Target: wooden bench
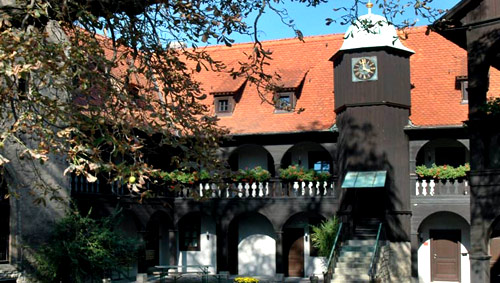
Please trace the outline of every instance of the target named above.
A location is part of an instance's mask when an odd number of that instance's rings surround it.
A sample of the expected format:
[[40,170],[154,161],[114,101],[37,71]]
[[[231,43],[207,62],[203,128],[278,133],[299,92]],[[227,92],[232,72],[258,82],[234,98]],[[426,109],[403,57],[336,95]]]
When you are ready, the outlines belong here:
[[[160,270],[161,274],[160,275],[160,281],[161,283],[166,276],[172,276],[175,282],[183,276],[188,275],[195,275],[202,276],[202,282],[208,282],[209,265],[160,265],[154,267]],[[195,269],[193,270],[187,270],[189,269]],[[181,269],[181,271],[178,270]]]

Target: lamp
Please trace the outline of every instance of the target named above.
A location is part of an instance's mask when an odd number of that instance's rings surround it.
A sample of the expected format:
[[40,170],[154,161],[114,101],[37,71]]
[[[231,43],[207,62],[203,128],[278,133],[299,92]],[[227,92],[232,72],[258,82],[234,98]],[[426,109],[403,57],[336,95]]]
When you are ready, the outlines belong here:
[[210,238],[210,235],[208,231],[206,231],[206,234],[205,232],[207,240],[211,239]]

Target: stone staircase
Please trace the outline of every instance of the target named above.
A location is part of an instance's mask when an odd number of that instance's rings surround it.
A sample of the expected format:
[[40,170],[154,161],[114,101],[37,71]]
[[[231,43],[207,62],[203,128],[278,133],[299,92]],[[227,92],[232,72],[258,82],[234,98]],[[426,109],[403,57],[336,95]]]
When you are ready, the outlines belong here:
[[370,282],[370,278],[368,274],[378,231],[379,219],[362,219],[356,226],[353,236],[348,241],[344,242],[340,250],[340,253],[334,270],[333,277],[331,282],[346,282]]

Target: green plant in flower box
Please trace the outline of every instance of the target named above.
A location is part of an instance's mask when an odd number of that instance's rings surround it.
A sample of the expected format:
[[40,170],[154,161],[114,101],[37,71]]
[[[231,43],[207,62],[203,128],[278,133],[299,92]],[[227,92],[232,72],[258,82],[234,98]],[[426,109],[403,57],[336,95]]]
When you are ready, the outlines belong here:
[[193,184],[200,181],[207,181],[217,177],[216,174],[211,175],[208,171],[204,170],[189,172],[179,170],[175,170],[171,172],[161,172],[158,177],[162,179],[164,182],[174,184],[176,183],[181,184]]
[[234,173],[232,177],[233,181],[242,182],[264,182],[268,181],[271,177],[271,175],[269,171],[265,169],[264,170],[261,166],[257,166],[251,169],[241,169]]
[[284,169],[280,169],[280,179],[287,181],[326,181],[330,179],[332,175],[328,172],[317,172],[312,169],[305,169],[297,165],[291,165]]
[[438,166],[434,164],[430,167],[424,166],[426,165],[421,165],[416,167],[416,174],[421,178],[430,178],[446,180],[449,179],[454,179],[466,177],[467,172],[470,171],[470,167],[468,163],[464,164],[466,165],[461,165],[457,167],[446,165]]

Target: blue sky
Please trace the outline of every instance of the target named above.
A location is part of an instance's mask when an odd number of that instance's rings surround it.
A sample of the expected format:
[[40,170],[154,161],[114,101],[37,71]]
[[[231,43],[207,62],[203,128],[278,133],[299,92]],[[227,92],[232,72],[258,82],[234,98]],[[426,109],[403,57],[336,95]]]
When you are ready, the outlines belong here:
[[[336,13],[332,10],[339,7],[339,2],[343,5],[348,5],[353,0],[331,0],[327,3],[320,4],[318,7],[307,7],[303,3],[293,2],[286,0],[286,4],[278,6],[280,9],[285,8],[288,12],[290,19],[293,19],[296,26],[305,36],[322,35],[336,33],[344,33],[348,27],[335,23],[328,26],[324,23],[326,18],[338,19],[343,13],[340,11]],[[269,10],[266,14],[261,17],[259,24],[259,40],[268,40],[294,37],[295,35],[292,29],[287,27],[281,23],[279,18]],[[439,9],[450,9],[460,1],[458,0],[434,0],[430,6]],[[232,38],[236,40],[237,43],[253,41],[251,37],[238,35],[231,35]],[[414,12],[396,18],[396,22],[401,22],[405,19],[415,20]],[[418,19],[417,25],[426,25],[430,23],[425,19]],[[367,10],[365,6],[360,6],[359,11],[360,15],[366,14]],[[382,14],[375,7],[373,13]],[[253,17],[249,18],[253,23]]]

